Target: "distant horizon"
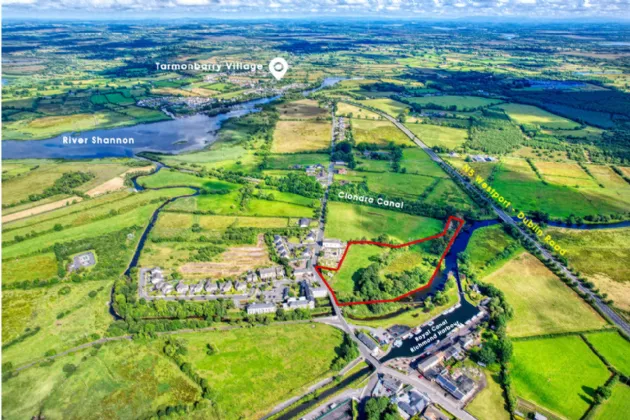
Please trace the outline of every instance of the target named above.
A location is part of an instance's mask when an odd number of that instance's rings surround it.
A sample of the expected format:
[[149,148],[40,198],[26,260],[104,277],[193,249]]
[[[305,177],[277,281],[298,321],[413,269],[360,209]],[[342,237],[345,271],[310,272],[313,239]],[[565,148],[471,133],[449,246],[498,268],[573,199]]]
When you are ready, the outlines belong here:
[[[91,20],[198,19],[204,15],[211,15],[206,19],[231,20],[293,19],[339,19],[422,20],[440,21],[468,19],[502,21],[595,21],[628,22],[630,18],[628,0],[542,0],[415,0],[411,1],[395,0],[102,0],[64,0],[61,4],[56,0],[5,0],[2,7],[5,20],[70,20],[87,19]],[[46,17],[38,18],[37,13],[43,13]]]

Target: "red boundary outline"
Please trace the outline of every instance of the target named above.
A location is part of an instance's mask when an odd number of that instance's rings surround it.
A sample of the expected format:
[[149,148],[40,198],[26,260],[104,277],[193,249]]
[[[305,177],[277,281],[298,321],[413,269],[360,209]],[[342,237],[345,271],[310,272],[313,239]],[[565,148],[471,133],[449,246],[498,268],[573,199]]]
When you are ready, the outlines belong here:
[[[339,306],[346,306],[362,304],[370,304],[396,302],[417,292],[429,288],[437,275],[443,260],[450,249],[454,241],[464,224],[464,220],[450,215],[445,225],[444,229],[441,233],[428,237],[402,244],[396,245],[372,241],[349,241],[346,247],[341,259],[335,268],[316,265],[314,268],[317,273],[329,290],[335,302]],[[351,245],[360,244],[374,245],[391,248],[400,248],[413,245],[430,240],[445,236],[452,221],[457,221],[458,225],[440,258],[436,267],[428,283],[418,288],[397,297],[390,299],[350,302],[339,302],[334,291],[320,270],[335,271],[339,270],[346,256]]]

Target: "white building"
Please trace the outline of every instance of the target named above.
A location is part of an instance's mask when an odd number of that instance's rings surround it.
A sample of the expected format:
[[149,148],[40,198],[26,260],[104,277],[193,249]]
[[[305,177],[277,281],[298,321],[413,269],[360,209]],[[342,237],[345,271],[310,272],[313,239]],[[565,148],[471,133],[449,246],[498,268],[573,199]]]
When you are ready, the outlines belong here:
[[254,303],[249,305],[248,304],[247,311],[248,315],[257,314],[274,313],[276,310],[276,305],[272,303]]

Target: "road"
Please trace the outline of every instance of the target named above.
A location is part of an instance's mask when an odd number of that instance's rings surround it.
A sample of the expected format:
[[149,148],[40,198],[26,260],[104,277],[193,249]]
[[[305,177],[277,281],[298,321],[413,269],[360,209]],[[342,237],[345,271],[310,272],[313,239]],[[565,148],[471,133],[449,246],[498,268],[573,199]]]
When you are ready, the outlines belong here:
[[[569,271],[567,267],[555,258],[551,252],[544,247],[537,241],[528,236],[528,233],[510,216],[491,199],[484,194],[480,194],[482,200],[486,202],[495,213],[499,219],[515,228],[541,253],[545,260],[553,262],[567,277],[578,284],[579,290],[592,298],[596,307],[600,310],[618,327],[628,335],[630,335],[630,324],[623,319],[590,290],[581,285],[578,278],[574,274]],[[386,114],[372,110],[387,119],[403,132],[422,149],[452,177],[458,179],[468,191],[479,193],[475,186],[470,183],[469,180],[458,172],[449,165],[428,146],[418,138],[406,127],[396,119]]]

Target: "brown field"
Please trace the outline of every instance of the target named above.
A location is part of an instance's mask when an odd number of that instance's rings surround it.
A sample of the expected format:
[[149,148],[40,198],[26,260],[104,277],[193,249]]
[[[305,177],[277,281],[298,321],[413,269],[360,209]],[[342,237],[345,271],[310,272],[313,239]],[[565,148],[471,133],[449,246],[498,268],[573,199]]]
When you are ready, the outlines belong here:
[[154,169],[154,165],[147,165],[149,166],[140,167],[131,169],[118,176],[117,176],[90,190],[85,193],[89,196],[94,197],[103,194],[118,190],[124,188],[124,182],[126,173],[127,174],[139,172],[149,172]]
[[330,147],[331,137],[331,125],[329,122],[311,121],[279,121],[276,126],[274,133],[274,138],[272,146],[272,152],[277,153],[290,153],[304,151],[312,151],[326,149]]
[[264,242],[264,237],[261,233],[258,238],[258,242],[256,246],[250,246],[232,247],[220,255],[220,262],[190,262],[185,264],[178,269],[183,275],[191,275],[194,277],[213,278],[217,279],[232,276],[237,276],[261,266],[269,265],[271,262],[266,248]]
[[43,213],[63,207],[70,204],[74,202],[78,202],[82,201],[82,198],[77,196],[73,196],[68,198],[60,200],[50,203],[42,205],[7,215],[2,217],[2,224],[7,223],[16,220],[32,216]]
[[278,107],[281,119],[295,120],[296,119],[307,119],[324,118],[328,116],[328,112],[324,109],[319,107],[317,101],[309,99],[302,99],[304,100],[295,101],[283,104]]

